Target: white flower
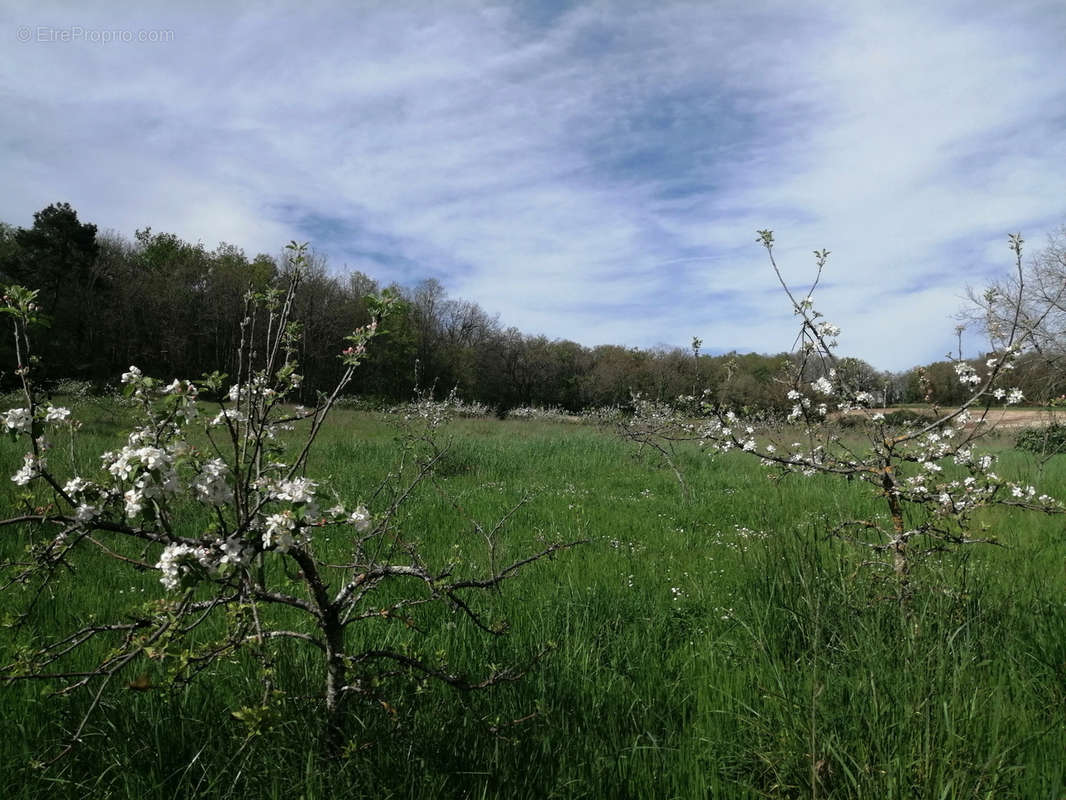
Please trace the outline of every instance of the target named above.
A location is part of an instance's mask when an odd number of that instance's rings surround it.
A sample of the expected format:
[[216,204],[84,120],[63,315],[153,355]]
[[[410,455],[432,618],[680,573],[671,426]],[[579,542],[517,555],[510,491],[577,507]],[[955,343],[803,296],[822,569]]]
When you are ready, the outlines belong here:
[[369,512],[364,506],[360,505],[352,512],[349,518],[349,522],[360,532],[366,531],[369,527],[371,523],[371,516]]
[[176,379],[162,390],[167,394],[177,394],[186,395],[193,398],[197,396],[198,392],[196,388],[191,382]]
[[268,549],[272,547],[283,553],[287,553],[295,542],[292,533],[296,526],[296,522],[291,509],[279,513],[270,515],[265,519],[265,529],[262,535],[263,548]]
[[832,394],[833,390],[832,383],[824,376],[811,383],[812,389],[823,394]]
[[84,503],[77,506],[75,510],[75,520],[80,523],[88,522],[97,516],[100,512],[99,508]]
[[155,566],[162,572],[160,581],[166,589],[172,591],[179,588],[181,577],[189,572],[189,568],[187,564],[188,556],[196,554],[196,550],[188,545],[174,543],[167,545]]
[[234,423],[239,424],[247,421],[247,416],[238,410],[234,409],[223,409],[213,418],[210,424],[214,426],[222,425],[227,419]]
[[192,486],[200,500],[214,506],[222,506],[228,503],[233,497],[233,492],[226,480],[228,468],[225,462],[219,457],[204,463],[198,476],[193,482]]
[[274,493],[276,499],[299,503],[308,503],[313,501],[316,483],[306,478],[297,478],[290,480],[284,480],[279,483]]
[[219,560],[219,564],[243,564],[246,556],[246,552],[240,539],[235,538],[231,538],[224,541],[220,546],[222,554]]
[[134,517],[138,515],[142,512],[145,500],[145,494],[137,489],[131,489],[124,492],[125,508],[126,517]]
[[1006,400],[1007,404],[1015,404],[1019,403],[1024,399],[1024,395],[1020,389],[1014,388],[1009,392]]
[[152,447],[144,447],[137,450],[136,454],[141,463],[150,470],[156,470],[168,463],[170,459],[164,451],[158,448]]
[[143,374],[139,368],[131,365],[128,371],[122,374],[121,378],[121,382],[125,384],[134,382],[136,380],[142,377]]
[[40,474],[40,470],[45,466],[44,461],[38,459],[31,453],[27,453],[24,457],[24,464],[10,479],[18,485],[25,485]]
[[52,406],[47,407],[44,420],[47,422],[64,422],[68,420],[71,413],[69,408]]
[[3,416],[4,424],[8,431],[23,432],[30,432],[32,425],[32,416],[27,408],[16,408],[8,410]]
[[71,479],[64,485],[64,492],[68,495],[75,495],[87,489],[91,484],[82,478],[77,476]]

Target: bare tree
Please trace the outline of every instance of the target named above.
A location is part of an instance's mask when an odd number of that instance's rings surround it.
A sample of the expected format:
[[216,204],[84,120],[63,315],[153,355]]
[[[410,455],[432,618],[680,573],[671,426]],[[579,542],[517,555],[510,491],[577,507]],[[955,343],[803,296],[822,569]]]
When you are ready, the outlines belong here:
[[981,290],[970,288],[967,293],[971,305],[959,315],[968,323],[982,328],[995,348],[1002,345],[1016,319],[1018,328],[1016,338],[1031,354],[1019,363],[1020,383],[1024,383],[1027,397],[1044,400],[1061,394],[1066,385],[1063,374],[1066,366],[1066,223],[1053,232],[1049,234],[1046,246],[1025,263],[1021,270]]

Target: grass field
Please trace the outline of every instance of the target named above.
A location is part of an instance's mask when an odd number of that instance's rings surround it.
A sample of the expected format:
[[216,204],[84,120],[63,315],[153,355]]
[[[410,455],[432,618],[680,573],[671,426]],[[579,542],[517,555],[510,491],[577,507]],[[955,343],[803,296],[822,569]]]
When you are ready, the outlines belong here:
[[[319,746],[320,665],[313,654],[292,646],[278,651],[279,681],[288,693],[278,724],[252,739],[230,714],[256,695],[258,674],[239,658],[181,693],[115,686],[76,751],[46,771],[29,765],[61,744],[88,698],[48,699],[49,687],[31,682],[0,686],[0,769],[10,787],[4,797],[269,798],[397,797],[604,798],[1063,798],[1066,794],[1066,550],[1062,519],[1001,512],[987,518],[1007,546],[975,548],[928,563],[915,577],[917,592],[907,614],[891,599],[894,587],[861,565],[862,554],[823,536],[827,520],[879,511],[861,485],[800,477],[774,480],[750,458],[683,452],[678,457],[694,496],[684,502],[671,472],[635,458],[632,449],[606,432],[583,425],[464,419],[447,429],[453,441],[434,481],[423,485],[403,510],[403,523],[429,556],[447,559],[457,546],[475,562],[481,545],[471,520],[491,524],[523,497],[529,498],[506,528],[506,551],[517,556],[551,540],[588,540],[584,545],[533,565],[480,604],[512,627],[509,636],[495,639],[440,614],[426,618],[429,634],[419,641],[383,622],[356,634],[415,642],[475,675],[488,664],[523,663],[549,642],[555,647],[521,681],[469,694],[432,684],[397,681],[388,705],[351,705],[343,755]],[[105,562],[86,561],[66,593],[48,598],[26,630],[0,634],[0,652],[6,665],[15,643],[91,615],[113,615],[162,591],[155,574],[115,571]],[[395,431],[378,416],[340,411],[332,421],[310,468],[354,505],[393,465]],[[1003,441],[1001,472],[1024,476],[1055,496],[1066,494],[1066,456],[1041,465]],[[123,414],[92,404],[76,412],[89,419],[82,446],[96,454],[114,444]],[[0,553],[15,558],[31,533],[1,529]],[[0,451],[0,471],[9,476],[20,466],[22,450],[8,443]],[[0,501],[10,508],[15,487],[7,480]]]

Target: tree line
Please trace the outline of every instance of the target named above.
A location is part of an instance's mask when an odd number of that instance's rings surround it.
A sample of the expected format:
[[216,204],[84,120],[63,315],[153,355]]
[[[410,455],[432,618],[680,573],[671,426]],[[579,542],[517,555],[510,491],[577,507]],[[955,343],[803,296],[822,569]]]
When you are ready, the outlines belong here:
[[[595,406],[627,405],[634,391],[658,400],[708,392],[715,402],[732,407],[788,407],[787,386],[779,377],[794,357],[786,353],[706,355],[695,347],[642,349],[610,345],[588,347],[572,341],[525,334],[470,301],[451,297],[437,280],[427,279],[412,287],[384,286],[363,272],[332,272],[322,256],[311,256],[300,284],[293,316],[302,331],[299,357],[305,377],[300,399],[311,402],[317,391],[335,384],[344,366],[338,357],[345,335],[371,318],[365,297],[389,288],[403,300],[351,387],[361,396],[387,402],[408,400],[419,387],[443,394],[457,388],[461,396],[505,411],[520,406],[553,406],[572,411]],[[39,290],[38,301],[53,323],[38,346],[44,380],[83,380],[102,390],[132,363],[158,377],[195,376],[217,370],[234,375],[248,292],[263,292],[286,276],[285,258],[262,253],[249,258],[239,246],[223,243],[213,250],[149,228],[138,230],[132,240],[81,221],[71,205],[58,202],[34,214],[33,226],[21,229],[0,222],[0,279]],[[947,360],[903,373],[881,372],[860,359],[844,358],[838,364],[855,388],[872,392],[879,401],[952,403],[966,394]],[[1029,391],[1046,394],[1050,385],[1046,374]],[[6,373],[0,379],[8,388],[16,376]]]

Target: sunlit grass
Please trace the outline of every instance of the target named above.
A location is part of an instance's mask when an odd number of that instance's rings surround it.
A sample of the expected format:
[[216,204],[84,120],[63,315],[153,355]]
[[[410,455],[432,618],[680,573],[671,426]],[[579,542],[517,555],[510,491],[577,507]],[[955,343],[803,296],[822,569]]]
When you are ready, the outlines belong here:
[[[457,421],[447,431],[452,443],[435,480],[421,487],[402,512],[405,531],[419,539],[426,558],[449,559],[458,545],[473,569],[485,557],[475,522],[485,527],[522,502],[503,535],[507,555],[529,552],[543,542],[588,540],[578,548],[532,567],[480,605],[510,624],[510,635],[497,640],[439,614],[425,617],[424,651],[443,650],[451,664],[476,676],[489,663],[523,663],[551,642],[553,649],[522,681],[475,694],[398,680],[388,703],[351,707],[344,758],[331,758],[317,743],[316,695],[322,689],[318,654],[287,646],[278,657],[279,682],[290,695],[277,727],[249,741],[230,713],[256,696],[258,675],[238,658],[181,694],[115,687],[78,750],[45,773],[28,765],[62,741],[86,699],[47,701],[45,685],[26,683],[0,688],[0,761],[14,797],[678,797],[806,797],[855,797],[1052,797],[1066,788],[1066,557],[1062,519],[1001,512],[986,517],[1006,546],[977,548],[929,562],[917,576],[913,605],[901,612],[891,582],[862,565],[863,553],[823,538],[827,520],[879,511],[862,484],[798,478],[776,479],[741,455],[678,454],[693,496],[686,502],[671,472],[644,461],[607,432],[580,425],[479,419]],[[340,411],[327,429],[309,469],[354,505],[394,467],[396,430],[376,415]],[[114,614],[161,592],[155,574],[125,572],[120,579],[101,558],[84,565],[71,595],[50,597],[20,638],[57,629],[75,619]],[[1045,463],[1004,448],[1002,473],[1033,476],[1053,495],[1066,485],[1062,456]],[[113,447],[123,414],[102,406],[77,412],[87,420],[86,454]],[[31,532],[3,530],[3,554],[16,554]],[[355,632],[368,637],[419,637],[383,624]],[[8,444],[0,452],[0,468],[12,474],[22,453]],[[318,547],[344,549],[336,533]],[[5,656],[19,637],[3,634]]]

